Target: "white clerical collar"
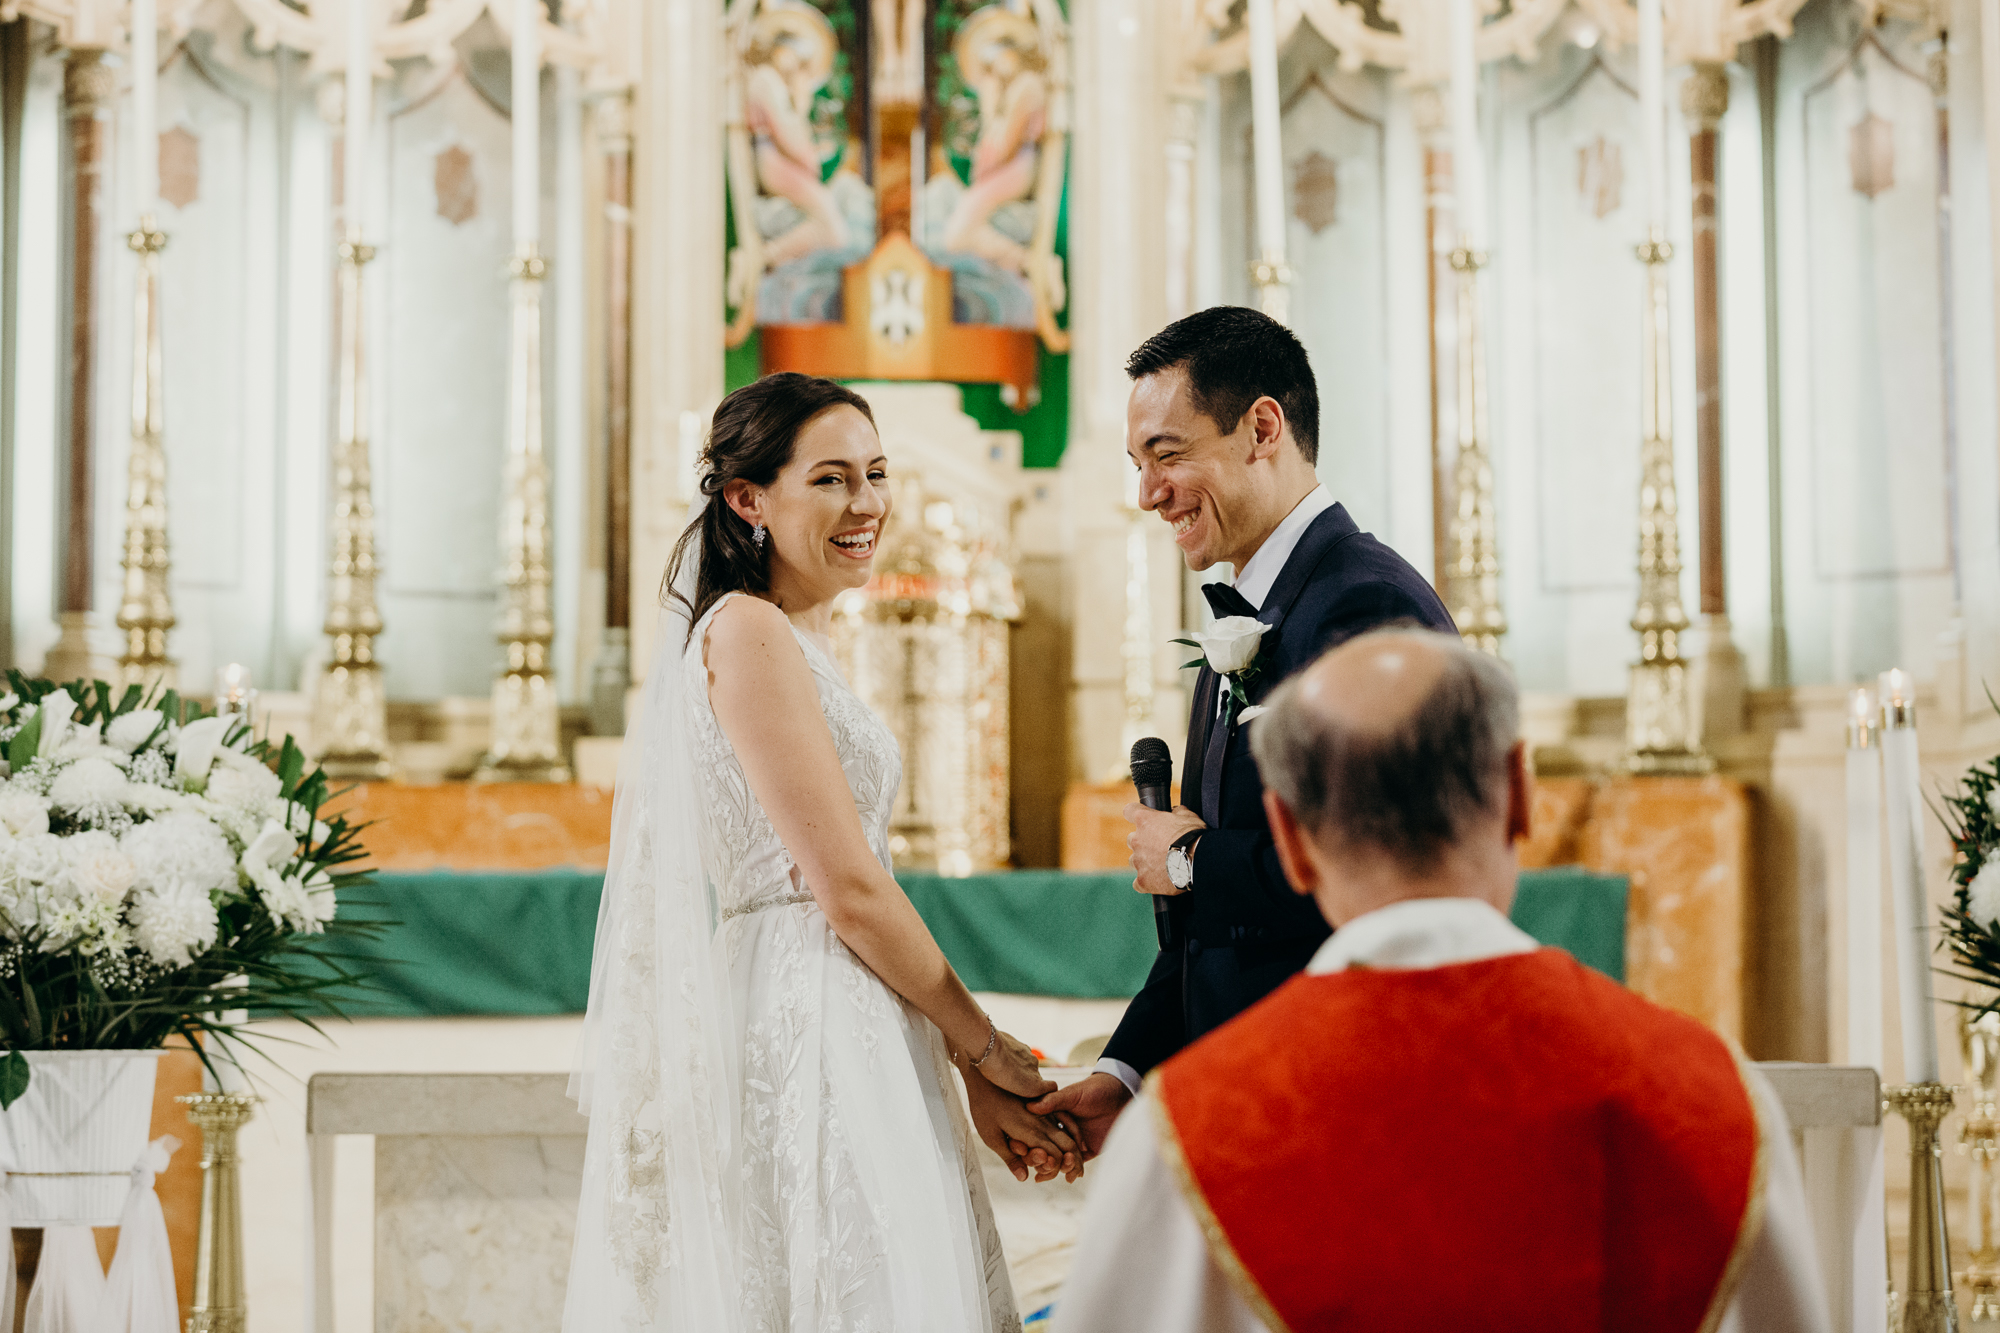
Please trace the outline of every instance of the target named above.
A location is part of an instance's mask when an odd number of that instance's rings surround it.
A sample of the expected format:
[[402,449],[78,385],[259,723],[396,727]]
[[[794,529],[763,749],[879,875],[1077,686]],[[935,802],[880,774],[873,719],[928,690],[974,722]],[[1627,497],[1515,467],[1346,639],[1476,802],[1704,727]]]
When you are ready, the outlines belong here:
[[1342,926],[1319,948],[1304,970],[1310,974],[1333,973],[1356,965],[1380,969],[1426,969],[1533,951],[1541,945],[1485,901],[1469,898],[1427,898],[1401,901],[1365,914]]
[[1333,507],[1334,501],[1323,483],[1309,492],[1277,526],[1232,581],[1236,591],[1260,610],[1305,531],[1320,514]]

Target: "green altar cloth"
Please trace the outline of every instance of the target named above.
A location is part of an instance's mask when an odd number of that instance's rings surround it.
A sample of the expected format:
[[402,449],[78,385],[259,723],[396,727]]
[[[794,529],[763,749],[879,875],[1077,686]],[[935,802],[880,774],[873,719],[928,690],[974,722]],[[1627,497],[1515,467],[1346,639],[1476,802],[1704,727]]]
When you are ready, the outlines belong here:
[[[549,1015],[581,1012],[587,1003],[590,965],[603,876],[599,871],[555,869],[538,871],[381,873],[360,897],[374,900],[353,915],[394,921],[376,940],[343,940],[342,951],[379,959],[376,991],[343,1007],[355,1017],[462,1015]],[[1011,871],[957,878],[905,871],[898,880],[971,990],[1077,998],[1127,998],[1141,986],[1157,951],[1150,902],[1132,890],[1130,872]],[[1522,874],[1513,916],[1523,930],[1622,981],[1627,880],[1562,868]]]

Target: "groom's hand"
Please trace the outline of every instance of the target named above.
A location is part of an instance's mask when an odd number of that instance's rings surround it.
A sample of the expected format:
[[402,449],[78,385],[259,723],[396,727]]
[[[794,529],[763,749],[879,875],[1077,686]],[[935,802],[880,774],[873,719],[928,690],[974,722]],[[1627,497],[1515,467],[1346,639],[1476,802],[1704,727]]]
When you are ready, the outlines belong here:
[[1190,831],[1207,827],[1202,819],[1189,809],[1181,807],[1168,811],[1155,811],[1135,802],[1125,806],[1124,817],[1136,827],[1127,840],[1132,853],[1130,862],[1135,871],[1135,889],[1143,893],[1171,896],[1186,892],[1173,887],[1166,870],[1166,857],[1174,842]]
[[1054,1117],[1066,1127],[1073,1126],[1081,1133],[1085,1161],[1100,1154],[1114,1121],[1132,1099],[1131,1093],[1119,1077],[1099,1071],[1030,1103],[1027,1108],[1032,1114]]

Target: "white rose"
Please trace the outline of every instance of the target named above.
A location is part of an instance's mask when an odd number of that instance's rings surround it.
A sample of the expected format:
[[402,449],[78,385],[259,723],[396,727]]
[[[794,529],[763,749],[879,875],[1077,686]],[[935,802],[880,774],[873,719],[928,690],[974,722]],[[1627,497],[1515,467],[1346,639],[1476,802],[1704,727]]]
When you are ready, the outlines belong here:
[[216,752],[215,763],[210,772],[206,796],[220,804],[262,807],[279,793],[282,785],[277,775],[255,758],[230,749],[223,749]]
[[64,869],[62,850],[62,839],[45,832],[21,837],[11,844],[11,868],[17,881],[41,884],[46,884],[61,876]]
[[15,792],[0,795],[0,823],[8,832],[17,837],[48,833],[49,826],[48,813],[51,804],[47,799],[24,792]]
[[135,752],[158,730],[164,715],[159,709],[139,709],[111,720],[106,733],[107,743],[127,754]]
[[2000,849],[1988,853],[1981,867],[1967,887],[1968,899],[1967,912],[1975,920],[1993,928],[2000,928]]
[[226,717],[206,717],[190,723],[181,729],[178,742],[175,773],[182,786],[200,790],[208,776],[226,731],[234,719]]
[[64,768],[51,785],[48,799],[53,806],[69,810],[78,810],[86,807],[120,803],[129,784],[123,772],[105,758],[82,758]]
[[1250,617],[1233,616],[1220,619],[1205,633],[1196,633],[1192,636],[1201,648],[1210,667],[1219,674],[1230,675],[1246,667],[1255,659],[1261,646],[1261,639],[1273,627]]
[[48,756],[54,754],[64,739],[77,705],[65,689],[59,689],[43,698],[38,706],[38,713],[42,720],[37,749],[38,756]]
[[63,853],[72,887],[79,895],[102,904],[117,904],[136,882],[138,872],[135,864],[120,848],[117,840],[108,833],[91,830],[64,840]]

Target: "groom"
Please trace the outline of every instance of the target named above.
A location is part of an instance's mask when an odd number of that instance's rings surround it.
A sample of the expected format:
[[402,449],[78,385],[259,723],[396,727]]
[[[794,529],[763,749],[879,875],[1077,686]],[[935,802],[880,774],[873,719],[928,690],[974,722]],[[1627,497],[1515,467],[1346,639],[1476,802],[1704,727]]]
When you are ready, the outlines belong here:
[[1249,617],[1266,627],[1248,667],[1233,672],[1246,701],[1232,700],[1231,682],[1204,664],[1196,680],[1183,770],[1182,807],[1168,812],[1127,806],[1137,890],[1168,897],[1173,932],[1091,1076],[1030,1105],[1037,1114],[1062,1113],[1080,1123],[1087,1153],[1095,1154],[1147,1070],[1258,1001],[1303,967],[1330,932],[1311,901],[1289,890],[1264,813],[1263,787],[1238,715],[1330,646],[1384,623],[1404,621],[1453,632],[1453,620],[1427,581],[1402,558],[1358,527],[1316,477],[1319,403],[1305,349],[1285,326],[1251,308],[1216,307],[1185,317],[1155,335],[1130,356],[1127,453],[1140,473],[1140,504],[1170,524],[1190,570],[1231,564],[1235,579],[1202,587],[1216,618]]

